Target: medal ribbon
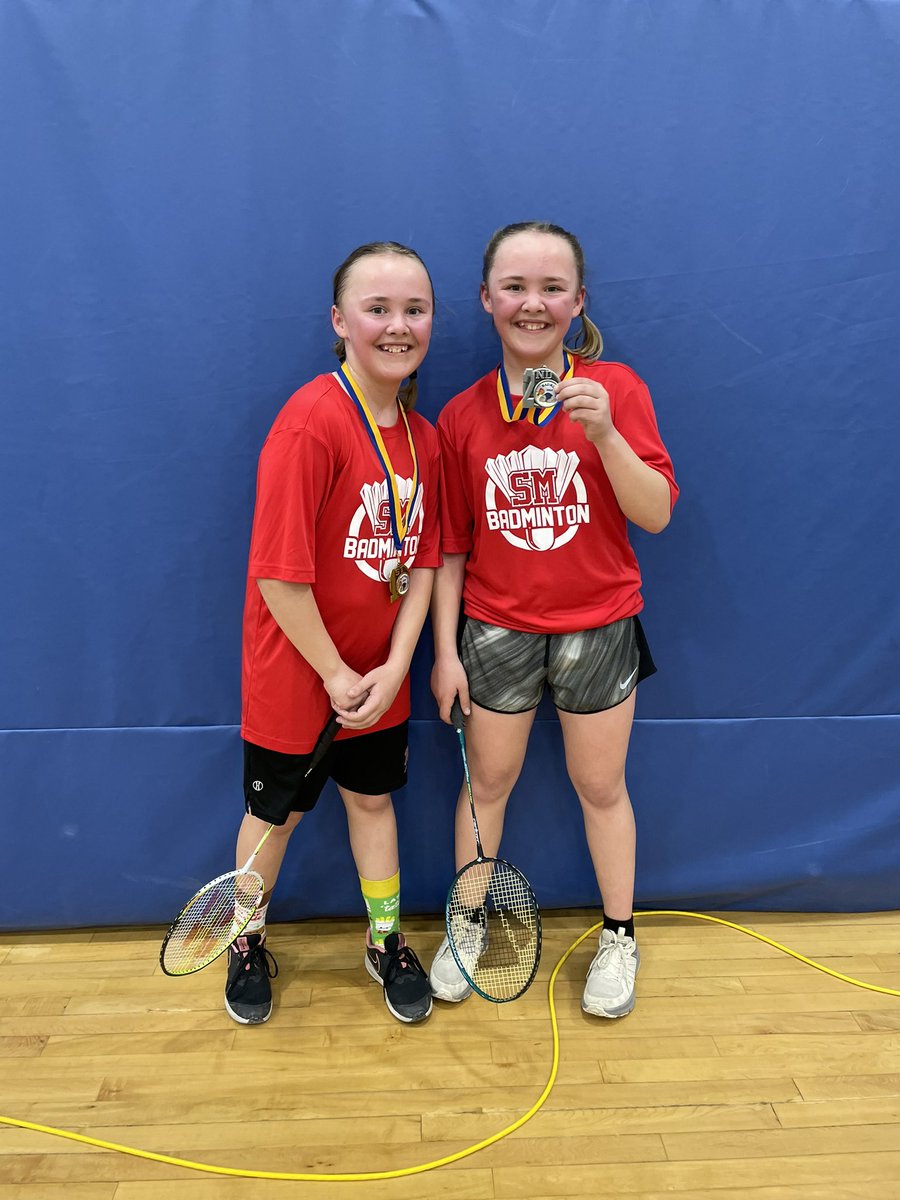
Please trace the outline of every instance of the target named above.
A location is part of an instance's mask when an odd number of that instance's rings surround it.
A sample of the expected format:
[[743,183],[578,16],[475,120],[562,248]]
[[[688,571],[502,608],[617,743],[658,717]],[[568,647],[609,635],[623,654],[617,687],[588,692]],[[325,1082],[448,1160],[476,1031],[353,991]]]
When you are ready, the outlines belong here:
[[403,516],[401,499],[394,470],[379,428],[368,407],[361,389],[347,364],[343,361],[336,375],[360,413],[388,485],[388,502],[392,536],[399,557],[415,510],[419,487],[418,459],[408,419],[402,404],[397,403],[406,430],[412,462],[412,488],[405,518]]
[[[536,426],[543,426],[555,417],[561,406],[556,404],[549,408],[541,408],[523,409],[522,398],[514,406],[505,369],[502,362],[498,368],[497,389],[501,416],[505,422],[510,423],[515,421],[524,420]],[[571,377],[574,372],[573,360],[563,347],[563,371],[561,382]]]

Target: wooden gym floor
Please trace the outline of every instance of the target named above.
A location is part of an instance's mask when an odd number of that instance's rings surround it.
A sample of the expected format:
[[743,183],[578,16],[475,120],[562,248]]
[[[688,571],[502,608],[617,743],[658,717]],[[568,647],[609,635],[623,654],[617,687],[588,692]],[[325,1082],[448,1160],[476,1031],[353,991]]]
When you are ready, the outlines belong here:
[[[440,1196],[449,1200],[663,1200],[896,1200],[900,1195],[900,999],[842,983],[740,932],[688,918],[647,917],[638,926],[642,957],[636,1010],[616,1023],[581,1014],[580,991],[595,939],[583,944],[563,967],[555,991],[561,1043],[558,1082],[542,1110],[520,1130],[491,1147],[440,1170],[384,1182],[286,1182],[223,1178],[89,1147],[30,1131],[0,1125],[1,1200],[296,1200],[388,1200]],[[423,1027],[396,1023],[362,967],[362,922],[318,921],[271,927],[269,943],[280,964],[274,1017],[264,1027],[240,1028],[221,1009],[222,962],[191,978],[166,979],[156,965],[161,928],[0,935],[0,1113],[202,1163],[273,1171],[338,1173],[402,1168],[440,1158],[501,1130],[533,1105],[549,1076],[552,1044],[546,983],[560,955],[598,917],[585,909],[545,914],[543,963],[536,983],[520,1001],[496,1007],[476,997],[459,1006],[439,1005]],[[841,973],[900,991],[900,912],[854,915],[722,913]],[[405,927],[426,967],[440,937],[439,919],[417,918]]]

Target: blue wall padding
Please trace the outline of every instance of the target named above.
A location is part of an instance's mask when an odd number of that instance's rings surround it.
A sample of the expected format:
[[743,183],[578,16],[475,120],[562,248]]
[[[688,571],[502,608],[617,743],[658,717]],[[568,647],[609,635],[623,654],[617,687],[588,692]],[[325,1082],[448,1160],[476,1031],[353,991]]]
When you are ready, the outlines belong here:
[[[836,901],[848,911],[900,906],[896,849],[900,833],[900,788],[896,768],[897,720],[872,717],[717,721],[649,720],[636,725],[630,775],[639,828],[638,889],[644,907],[741,908],[829,909]],[[22,882],[4,895],[4,921],[13,927],[105,924],[122,912],[130,922],[156,922],[172,916],[195,887],[230,865],[239,801],[240,744],[233,728],[196,727],[147,730],[46,731],[2,735],[0,749],[14,779],[27,779],[34,804],[16,816],[16,836],[4,851],[13,878]],[[576,797],[566,781],[556,722],[539,719],[523,778],[508,813],[503,852],[526,873],[546,907],[597,903]],[[455,736],[430,720],[412,724],[410,783],[395,796],[401,832],[402,882],[412,910],[440,910],[453,869],[450,829],[459,756]],[[342,804],[331,785],[291,842],[271,914],[276,918],[357,912],[360,906]],[[858,755],[861,726],[867,754]]]
[[[684,495],[663,537],[634,536],[645,577],[646,626],[661,673],[642,687],[628,773],[639,822],[638,902],[660,906],[858,910],[900,906],[900,541],[897,331],[900,326],[900,3],[882,2],[643,0],[431,4],[425,0],[347,0],[340,4],[119,0],[10,0],[0,7],[0,138],[0,399],[4,408],[0,446],[0,744],[4,822],[0,925],[13,928],[165,922],[194,883],[229,867],[241,812],[239,722],[240,619],[256,459],[268,426],[293,388],[331,365],[330,275],[349,249],[372,238],[396,238],[421,250],[440,299],[432,349],[421,375],[421,411],[433,420],[449,396],[497,362],[497,344],[477,299],[481,251],[496,226],[535,216],[559,221],[582,236],[593,312],[612,358],[628,362],[648,381]],[[544,708],[510,812],[504,851],[531,875],[544,905],[595,904],[596,889],[552,714]],[[454,735],[434,720],[426,637],[415,662],[411,786],[398,796],[406,910],[437,911],[452,869],[451,812],[459,772]],[[334,791],[294,841],[273,916],[354,913],[361,908],[342,814]]]

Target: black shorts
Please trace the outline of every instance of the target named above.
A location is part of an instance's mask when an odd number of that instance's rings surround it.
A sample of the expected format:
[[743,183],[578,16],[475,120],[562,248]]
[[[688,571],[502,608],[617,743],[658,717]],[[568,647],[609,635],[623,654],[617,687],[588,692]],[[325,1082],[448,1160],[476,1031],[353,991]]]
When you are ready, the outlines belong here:
[[333,742],[323,758],[307,779],[304,775],[312,754],[288,754],[272,750],[244,741],[244,791],[246,811],[261,820],[282,826],[292,812],[310,812],[314,807],[329,777],[346,790],[368,795],[383,795],[405,785],[407,781],[408,720],[397,726]]
[[515,631],[467,618],[461,640],[461,658],[467,674],[471,700],[482,708],[501,713],[521,713],[537,708],[546,686],[557,709],[576,714],[591,714],[614,707],[629,697],[639,682],[656,671],[639,618],[628,617],[603,627],[570,633],[549,634]]

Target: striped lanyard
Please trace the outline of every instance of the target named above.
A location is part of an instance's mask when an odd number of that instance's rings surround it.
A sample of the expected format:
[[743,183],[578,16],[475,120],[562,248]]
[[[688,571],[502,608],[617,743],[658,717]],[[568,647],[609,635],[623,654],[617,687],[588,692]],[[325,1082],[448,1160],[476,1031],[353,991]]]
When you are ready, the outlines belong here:
[[419,487],[418,459],[409,422],[403,406],[398,403],[400,414],[406,429],[412,464],[412,486],[409,502],[404,515],[396,476],[380,430],[367,404],[362,391],[346,362],[342,362],[336,376],[356,406],[364,424],[386,479],[388,491],[387,496],[392,536],[398,555],[402,553],[403,543],[409,530],[410,520],[415,510]]

